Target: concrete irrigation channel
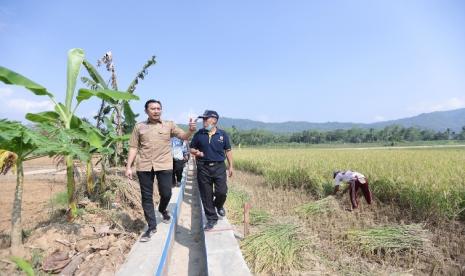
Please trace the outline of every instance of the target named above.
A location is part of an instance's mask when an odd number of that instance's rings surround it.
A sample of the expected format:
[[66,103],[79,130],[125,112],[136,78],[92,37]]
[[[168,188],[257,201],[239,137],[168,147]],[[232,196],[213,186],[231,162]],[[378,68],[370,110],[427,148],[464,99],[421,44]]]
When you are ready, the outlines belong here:
[[[204,232],[203,227],[205,220],[197,184],[195,162],[191,159],[185,168],[181,187],[173,189],[173,194],[168,208],[173,216],[170,224],[159,223],[157,227],[157,233],[153,235],[151,241],[145,243],[135,242],[125,262],[116,274],[121,276],[132,275],[213,275],[251,275],[242,255],[237,241],[234,235],[233,228],[224,217],[211,232]],[[157,221],[161,222],[161,217],[157,217]]]

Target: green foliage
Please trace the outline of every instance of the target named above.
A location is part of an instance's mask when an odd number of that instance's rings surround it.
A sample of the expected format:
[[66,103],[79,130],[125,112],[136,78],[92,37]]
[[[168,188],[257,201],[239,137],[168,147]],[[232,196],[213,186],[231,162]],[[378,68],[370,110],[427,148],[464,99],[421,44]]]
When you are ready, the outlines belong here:
[[[76,98],[77,102],[73,106],[73,101],[75,94],[77,78],[80,72],[81,66],[85,61],[83,50],[75,48],[68,51],[67,74],[67,84],[64,104],[56,101],[54,95],[41,86],[21,75],[4,67],[0,67],[0,81],[6,83],[24,87],[37,95],[46,96],[54,103],[54,111],[48,111],[35,114],[27,114],[26,118],[41,125],[42,128],[47,128],[47,133],[52,133],[53,137],[49,137],[47,147],[38,147],[40,136],[35,133],[26,131],[24,127],[18,131],[13,128],[9,128],[7,133],[0,137],[0,140],[9,141],[11,145],[7,148],[3,148],[14,152],[20,155],[20,161],[34,150],[42,152],[66,155],[67,175],[67,182],[69,206],[71,210],[69,219],[72,220],[77,211],[74,192],[75,187],[73,158],[78,158],[84,161],[88,159],[90,155],[103,147],[103,136],[100,131],[85,123],[74,115],[81,102],[92,97],[97,97],[110,102],[117,102],[121,100],[138,99],[138,97],[126,92],[122,92],[114,90],[110,90],[103,84],[96,90],[80,89]],[[50,145],[51,138],[57,138],[61,143],[58,152],[54,146],[53,149]],[[92,78],[96,78],[94,82],[101,82],[92,71],[86,62],[85,66],[88,70]],[[19,140],[11,142],[12,138],[16,138]],[[107,153],[107,150],[102,150],[101,153]],[[82,149],[75,147],[80,145]],[[18,148],[13,151],[13,147]]]
[[233,187],[229,187],[228,194],[227,193],[226,207],[228,214],[228,218],[231,223],[242,223],[243,221],[243,212],[244,204],[250,200],[250,197],[245,191],[239,190]]
[[23,259],[19,257],[14,256],[10,258],[17,266],[20,269],[29,276],[34,276],[35,274],[33,268],[30,263]]
[[86,213],[86,212],[85,208],[77,208],[76,216],[79,217],[81,217],[85,215]]
[[19,159],[22,160],[30,153],[36,149],[41,146],[47,145],[48,142],[46,138],[38,133],[30,130],[18,122],[8,121],[4,119],[0,119],[0,148],[13,152],[17,154]]
[[[84,60],[83,64],[89,73],[90,79],[84,77],[80,79],[91,89],[79,89],[78,101],[87,99],[93,96],[98,96],[103,100],[97,115],[94,117],[97,121],[96,125],[106,137],[105,145],[106,151],[100,153],[104,155],[103,159],[110,164],[115,166],[120,164],[126,159],[127,153],[127,148],[123,143],[128,140],[136,121],[137,114],[134,114],[129,104],[129,100],[138,100],[139,98],[133,94],[137,84],[141,80],[147,75],[148,68],[156,63],[154,55],[143,67],[130,84],[126,92],[123,93],[110,90],[106,82],[95,67],[92,66],[89,62]],[[103,59],[99,60],[99,65],[103,63],[106,64],[107,70],[112,72],[111,80],[113,89],[117,89],[115,73],[111,55],[107,53]],[[101,123],[105,123],[103,127]]]
[[54,195],[50,201],[50,204],[54,205],[52,206],[56,206],[59,208],[66,208],[68,201],[68,196],[66,191],[64,192],[59,192],[55,194]]
[[267,212],[264,210],[252,208],[250,212],[250,224],[253,225],[260,225],[269,222],[271,219],[271,215]]
[[392,146],[400,142],[428,141],[451,140],[465,140],[465,126],[459,134],[448,129],[441,131],[436,131],[410,127],[404,127],[392,125],[379,129],[365,129],[359,128],[330,130],[324,131],[312,129],[299,132],[287,133],[283,133],[273,132],[261,129],[243,130],[238,130],[235,126],[226,129],[231,137],[232,143],[236,145],[247,146],[287,144],[308,144],[312,145],[319,144],[337,144],[350,143],[354,144],[367,143],[376,143],[380,145]]
[[[67,71],[67,79],[66,94],[65,102],[66,112],[68,116],[73,115],[74,111],[72,108],[72,103],[74,96],[77,79],[80,72],[81,65],[84,59],[84,51],[81,49],[76,48],[69,50],[68,54]],[[65,119],[67,118],[62,118]]]
[[17,73],[4,67],[0,66],[0,81],[4,82],[6,84],[12,84],[22,86],[37,95],[45,95],[52,96],[52,94],[51,93],[47,91],[47,89],[40,85]]

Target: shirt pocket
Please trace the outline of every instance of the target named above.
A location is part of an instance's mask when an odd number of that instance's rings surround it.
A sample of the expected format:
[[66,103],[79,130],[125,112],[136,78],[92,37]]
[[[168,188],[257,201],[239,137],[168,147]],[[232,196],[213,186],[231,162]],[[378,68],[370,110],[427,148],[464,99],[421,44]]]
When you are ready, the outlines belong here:
[[142,145],[146,145],[150,142],[153,135],[151,135],[152,132],[150,128],[144,128],[146,129],[141,129],[139,133],[139,138],[141,146]]
[[171,135],[171,133],[170,129],[166,127],[162,127],[162,128],[156,130],[156,135],[160,140],[165,141],[170,141]]

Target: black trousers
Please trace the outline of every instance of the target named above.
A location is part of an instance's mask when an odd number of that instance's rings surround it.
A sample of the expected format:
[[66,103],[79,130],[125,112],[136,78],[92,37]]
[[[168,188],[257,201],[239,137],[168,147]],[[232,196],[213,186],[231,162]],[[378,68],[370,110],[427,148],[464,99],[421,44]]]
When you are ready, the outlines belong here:
[[139,180],[141,192],[142,204],[143,209],[145,218],[148,224],[148,229],[155,229],[157,224],[156,223],[156,219],[153,200],[153,191],[154,177],[157,177],[158,186],[158,190],[161,198],[158,208],[159,212],[164,212],[166,209],[170,200],[172,194],[171,191],[172,170],[168,170],[154,171],[152,168],[152,171],[137,171],[137,175]]
[[181,182],[182,177],[182,173],[184,168],[185,161],[183,160],[179,160],[173,159],[173,180],[173,184],[176,184],[177,182]]
[[226,200],[227,195],[226,170],[226,166],[224,162],[208,163],[210,162],[197,162],[197,179],[202,202],[206,216],[208,221],[217,221],[218,217],[215,208],[222,208]]

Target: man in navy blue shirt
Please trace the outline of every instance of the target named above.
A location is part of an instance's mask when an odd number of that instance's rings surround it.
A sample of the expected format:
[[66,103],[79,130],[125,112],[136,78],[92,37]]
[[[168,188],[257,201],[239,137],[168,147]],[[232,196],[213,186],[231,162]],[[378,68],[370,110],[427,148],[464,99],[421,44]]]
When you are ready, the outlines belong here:
[[[204,128],[200,129],[193,137],[190,146],[192,155],[196,156],[197,164],[197,178],[202,202],[207,219],[207,223],[204,228],[205,232],[211,230],[217,222],[219,216],[225,216],[225,211],[223,206],[226,200],[227,190],[227,171],[230,178],[233,173],[233,162],[230,141],[227,133],[223,130],[217,128],[217,124],[219,117],[218,112],[211,110],[206,110],[203,115],[198,117],[203,119],[203,124]],[[225,159],[228,161],[228,167],[226,170]]]

